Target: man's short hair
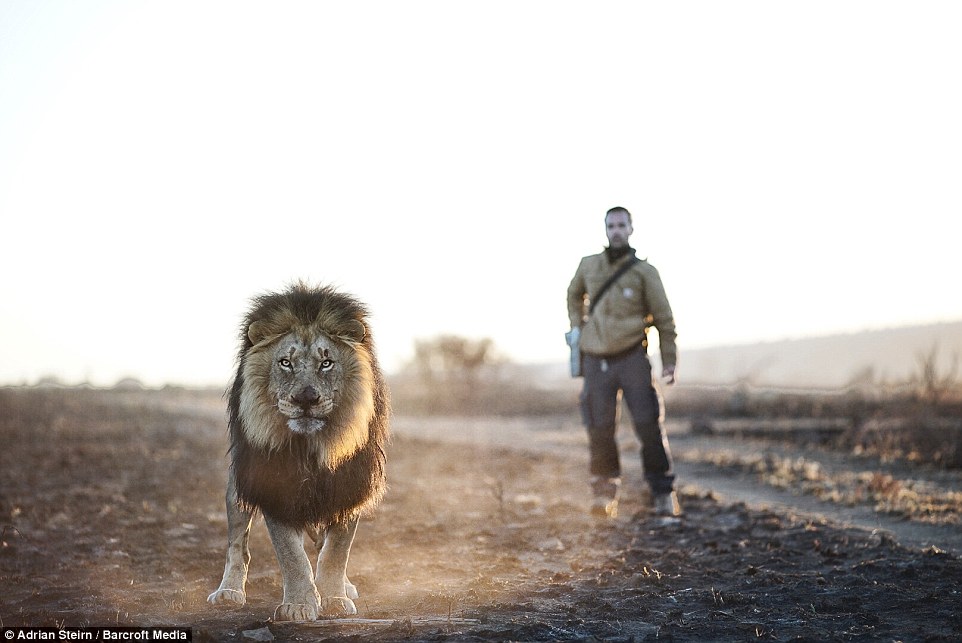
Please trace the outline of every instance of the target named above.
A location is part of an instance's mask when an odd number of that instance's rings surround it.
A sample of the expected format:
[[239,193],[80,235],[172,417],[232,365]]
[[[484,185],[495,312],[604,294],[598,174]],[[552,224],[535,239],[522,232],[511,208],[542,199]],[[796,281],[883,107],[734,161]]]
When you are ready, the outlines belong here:
[[607,220],[608,216],[612,214],[624,214],[627,216],[629,224],[632,224],[632,218],[630,212],[625,208],[620,206],[616,206],[608,210],[606,214],[605,219]]

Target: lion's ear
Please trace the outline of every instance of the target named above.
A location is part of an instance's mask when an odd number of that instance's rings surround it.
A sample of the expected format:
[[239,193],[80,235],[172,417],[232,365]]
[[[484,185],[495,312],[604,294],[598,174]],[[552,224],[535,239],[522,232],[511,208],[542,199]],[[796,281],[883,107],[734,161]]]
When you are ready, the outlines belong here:
[[366,335],[366,329],[364,325],[360,320],[353,320],[345,326],[345,330],[344,337],[355,343],[361,343]]
[[257,345],[267,334],[267,323],[261,320],[259,320],[252,323],[248,328],[247,334],[252,344]]

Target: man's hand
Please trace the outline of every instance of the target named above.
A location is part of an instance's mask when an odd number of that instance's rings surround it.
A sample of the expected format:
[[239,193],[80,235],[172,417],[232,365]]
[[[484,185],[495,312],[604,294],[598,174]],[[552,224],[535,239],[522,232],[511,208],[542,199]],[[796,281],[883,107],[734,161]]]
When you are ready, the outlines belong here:
[[676,382],[675,373],[675,366],[667,366],[663,368],[663,373],[662,373],[665,385],[671,385]]

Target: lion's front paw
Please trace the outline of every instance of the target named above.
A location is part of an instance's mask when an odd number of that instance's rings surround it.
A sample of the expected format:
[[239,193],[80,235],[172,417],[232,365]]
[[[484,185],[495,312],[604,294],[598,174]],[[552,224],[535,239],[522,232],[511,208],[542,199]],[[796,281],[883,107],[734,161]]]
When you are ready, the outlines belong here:
[[208,602],[213,605],[224,605],[243,606],[246,602],[246,596],[245,592],[233,589],[218,589],[209,595]]
[[341,618],[357,614],[356,606],[350,598],[344,597],[328,597],[321,600],[320,616],[323,618]]
[[276,622],[285,621],[313,621],[318,619],[318,610],[316,605],[291,603],[283,603],[276,608],[272,619]]

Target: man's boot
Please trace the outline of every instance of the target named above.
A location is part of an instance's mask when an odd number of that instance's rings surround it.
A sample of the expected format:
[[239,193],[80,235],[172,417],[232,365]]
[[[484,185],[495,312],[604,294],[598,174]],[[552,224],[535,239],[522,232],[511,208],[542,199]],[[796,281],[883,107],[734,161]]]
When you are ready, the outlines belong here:
[[599,518],[613,518],[617,517],[618,497],[619,488],[621,483],[620,478],[616,477],[596,476],[592,478],[591,485],[593,497],[590,514]]
[[654,494],[653,499],[653,513],[658,516],[667,517],[676,517],[682,515],[682,510],[676,492],[673,491],[668,493],[664,493]]

